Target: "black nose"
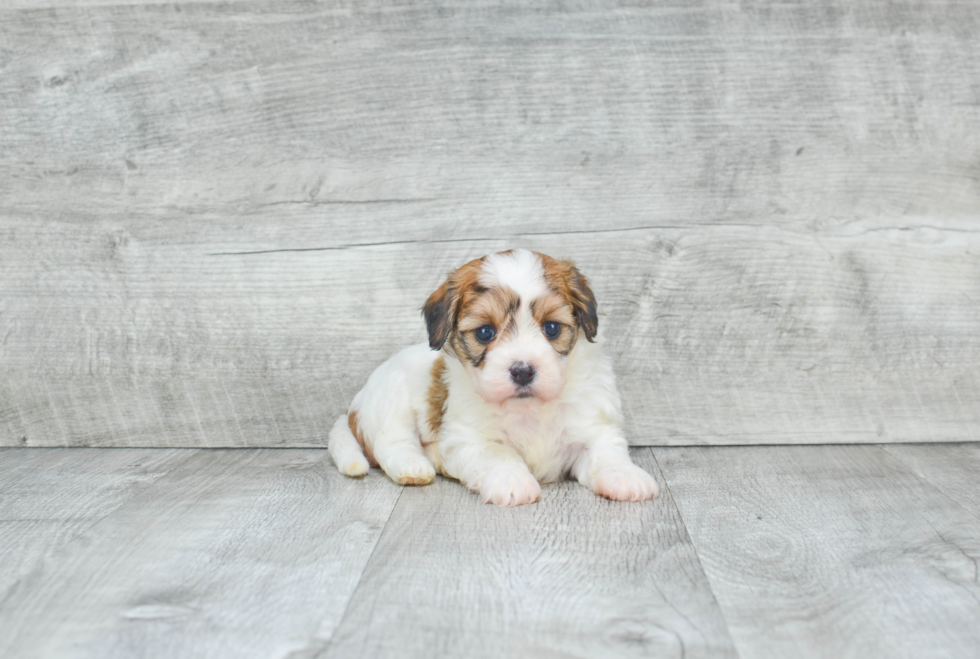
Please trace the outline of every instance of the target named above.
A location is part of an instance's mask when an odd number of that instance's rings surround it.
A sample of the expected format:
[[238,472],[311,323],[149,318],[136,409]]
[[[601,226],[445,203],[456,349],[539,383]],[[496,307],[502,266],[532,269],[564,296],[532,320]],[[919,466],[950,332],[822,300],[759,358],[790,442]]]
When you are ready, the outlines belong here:
[[534,379],[535,371],[533,365],[523,362],[519,362],[512,365],[510,369],[511,379],[520,386],[527,386]]

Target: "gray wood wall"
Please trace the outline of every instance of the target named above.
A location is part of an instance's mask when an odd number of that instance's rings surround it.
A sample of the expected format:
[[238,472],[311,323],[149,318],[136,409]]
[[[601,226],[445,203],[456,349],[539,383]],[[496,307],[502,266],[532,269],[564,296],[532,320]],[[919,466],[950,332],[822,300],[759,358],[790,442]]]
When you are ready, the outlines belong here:
[[372,369],[392,352],[425,336],[418,308],[450,268],[489,251],[520,245],[576,260],[595,284],[607,346],[614,358],[634,444],[720,444],[977,440],[980,410],[980,4],[965,2],[809,2],[539,3],[238,1],[232,3],[15,0],[0,10],[0,446],[316,446]]

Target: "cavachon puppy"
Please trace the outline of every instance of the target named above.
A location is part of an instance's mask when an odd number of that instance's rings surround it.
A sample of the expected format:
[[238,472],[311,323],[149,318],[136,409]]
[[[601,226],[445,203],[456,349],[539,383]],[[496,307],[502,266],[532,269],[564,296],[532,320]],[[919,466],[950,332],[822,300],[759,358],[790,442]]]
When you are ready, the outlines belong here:
[[455,269],[423,306],[430,341],[404,349],[377,368],[329,433],[329,452],[341,472],[352,477],[364,476],[371,466],[380,466],[391,479],[406,486],[430,484],[437,472],[462,482],[488,503],[510,506],[532,503],[541,497],[540,485],[570,476],[603,497],[623,501],[644,501],[659,495],[655,479],[631,462],[621,426],[621,406],[610,361],[595,341],[598,323],[595,299],[586,280],[570,261],[558,261],[543,254],[519,249],[484,256]]

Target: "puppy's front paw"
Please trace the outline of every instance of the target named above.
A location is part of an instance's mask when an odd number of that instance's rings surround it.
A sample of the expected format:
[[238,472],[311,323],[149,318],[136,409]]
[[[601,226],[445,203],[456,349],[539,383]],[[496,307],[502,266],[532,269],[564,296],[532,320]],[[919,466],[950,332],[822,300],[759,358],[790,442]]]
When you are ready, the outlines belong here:
[[542,494],[540,485],[533,475],[525,468],[507,466],[494,469],[480,477],[470,488],[479,492],[482,503],[491,503],[501,506],[516,506],[537,502]]
[[435,475],[435,471],[431,463],[423,456],[412,454],[404,454],[391,459],[384,469],[387,475],[396,482],[402,485],[426,485],[432,482]]
[[652,499],[658,496],[659,488],[655,480],[646,472],[635,465],[629,463],[606,466],[599,471],[593,480],[593,489],[596,494],[612,500],[637,502]]

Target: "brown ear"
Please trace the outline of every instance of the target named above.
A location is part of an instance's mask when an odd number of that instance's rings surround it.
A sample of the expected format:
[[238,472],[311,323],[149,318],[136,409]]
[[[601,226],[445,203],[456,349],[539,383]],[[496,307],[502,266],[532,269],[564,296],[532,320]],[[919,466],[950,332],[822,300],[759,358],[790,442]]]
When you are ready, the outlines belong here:
[[422,310],[427,325],[430,348],[440,351],[455,328],[460,311],[460,306],[469,291],[479,290],[478,279],[485,256],[473,260],[452,271],[445,282],[429,297]]
[[573,307],[576,320],[578,324],[583,330],[588,341],[593,342],[597,333],[598,323],[596,300],[588,284],[587,280],[574,266],[569,263],[570,275],[568,285],[568,296]]
[[430,295],[423,308],[422,312],[426,322],[430,348],[434,350],[441,350],[451,331],[452,321],[451,302],[449,298],[449,284],[448,280]]
[[572,307],[576,323],[583,331],[588,341],[593,342],[596,335],[598,326],[597,307],[596,301],[585,277],[577,269],[571,260],[556,260],[546,255],[537,253],[542,263],[546,280],[554,291],[562,295]]

